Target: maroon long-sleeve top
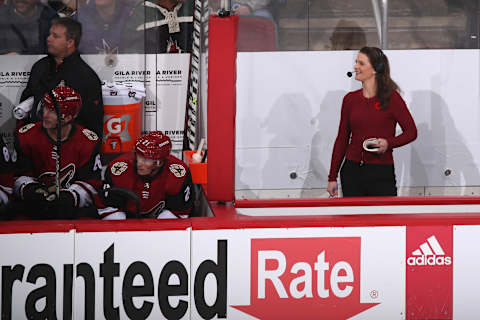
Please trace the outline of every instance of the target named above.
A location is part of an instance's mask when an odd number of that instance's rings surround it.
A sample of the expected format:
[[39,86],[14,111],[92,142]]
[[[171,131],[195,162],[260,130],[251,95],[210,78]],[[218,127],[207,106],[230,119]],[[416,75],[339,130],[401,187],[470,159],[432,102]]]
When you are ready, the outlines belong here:
[[[368,98],[363,97],[362,89],[348,93],[344,98],[342,105],[341,116],[338,133],[333,149],[330,170],[328,178],[329,181],[336,181],[339,170],[344,158],[354,161],[375,164],[393,164],[393,160],[392,149],[398,147],[402,146],[416,139],[417,135],[417,131],[415,123],[400,94],[396,91],[392,94],[388,104],[388,108],[381,110],[378,97]],[[388,144],[388,149],[384,154],[380,154],[369,152],[363,150],[363,141],[369,138],[383,138],[387,140]],[[398,122],[403,132],[399,135],[395,137],[396,126]]]

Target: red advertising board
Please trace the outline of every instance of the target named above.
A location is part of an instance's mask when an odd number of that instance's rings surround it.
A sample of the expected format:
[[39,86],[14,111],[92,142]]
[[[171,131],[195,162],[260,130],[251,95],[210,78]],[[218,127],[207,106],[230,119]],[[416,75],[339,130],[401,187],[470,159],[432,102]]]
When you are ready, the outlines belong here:
[[453,287],[453,230],[452,226],[430,226],[426,227],[406,227],[406,311],[407,319],[452,319]]

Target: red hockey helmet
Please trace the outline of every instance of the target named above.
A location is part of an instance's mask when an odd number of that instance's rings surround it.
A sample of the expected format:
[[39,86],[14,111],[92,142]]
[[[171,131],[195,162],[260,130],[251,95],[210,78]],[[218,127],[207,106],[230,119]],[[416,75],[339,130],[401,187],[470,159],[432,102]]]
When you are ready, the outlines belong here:
[[[81,96],[77,91],[70,87],[64,85],[63,80],[59,85],[51,91],[60,109],[61,118],[63,119],[70,114],[74,119],[77,116],[81,108],[82,104]],[[44,107],[48,108],[50,110],[55,111],[55,107],[52,98],[48,92],[46,92],[41,101]]]
[[160,160],[168,157],[171,151],[172,147],[171,141],[169,137],[160,131],[153,131],[141,137],[136,141],[135,148],[135,152],[146,158],[156,160]]

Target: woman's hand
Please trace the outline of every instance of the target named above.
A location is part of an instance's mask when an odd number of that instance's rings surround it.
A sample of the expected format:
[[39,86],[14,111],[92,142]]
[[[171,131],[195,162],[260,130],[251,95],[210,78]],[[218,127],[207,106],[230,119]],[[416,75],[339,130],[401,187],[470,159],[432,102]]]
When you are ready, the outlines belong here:
[[388,144],[387,140],[382,138],[378,138],[377,141],[378,141],[377,145],[379,149],[375,152],[378,154],[382,154],[386,152],[388,148]]
[[331,198],[332,197],[338,196],[338,185],[336,181],[329,181],[328,183],[327,190]]

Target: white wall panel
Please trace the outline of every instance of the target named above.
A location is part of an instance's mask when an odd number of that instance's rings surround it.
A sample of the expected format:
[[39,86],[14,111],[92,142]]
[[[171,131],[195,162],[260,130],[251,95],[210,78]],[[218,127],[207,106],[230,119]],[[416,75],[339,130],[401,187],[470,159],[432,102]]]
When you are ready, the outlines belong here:
[[[357,51],[324,51],[315,52],[239,53],[237,63],[236,185],[236,189],[284,189],[294,187],[321,188],[326,186],[332,147],[337,133],[342,99],[347,92],[360,88],[361,83],[346,76],[346,71],[352,70]],[[416,141],[394,151],[398,186],[413,187],[480,185],[480,110],[479,78],[480,70],[480,50],[401,50],[385,52],[391,61],[391,74],[402,90],[402,95],[416,122],[419,134]],[[298,168],[297,182],[288,178],[291,168]],[[444,175],[448,168],[451,175]],[[306,179],[301,180],[306,171]]]

